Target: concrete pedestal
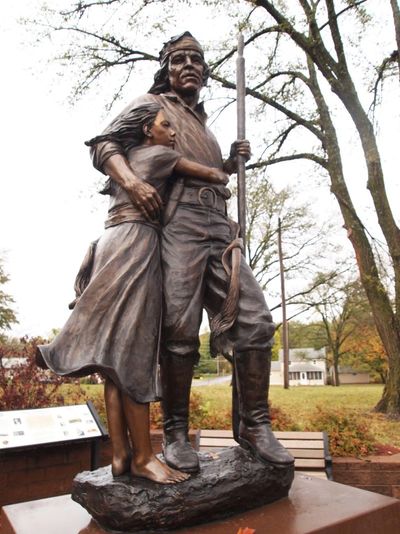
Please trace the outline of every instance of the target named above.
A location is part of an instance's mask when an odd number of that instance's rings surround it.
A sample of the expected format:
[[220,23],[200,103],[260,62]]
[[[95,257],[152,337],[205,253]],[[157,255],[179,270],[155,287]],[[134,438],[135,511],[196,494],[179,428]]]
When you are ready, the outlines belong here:
[[[247,527],[255,530],[257,534],[302,534],[311,533],[334,534],[394,534],[400,531],[400,500],[336,483],[302,475],[296,475],[289,497],[276,502],[226,519],[173,532],[177,534],[237,534],[239,528]],[[3,506],[0,518],[0,534],[105,534],[106,531],[97,526],[86,511],[67,496],[57,497],[13,505]]]

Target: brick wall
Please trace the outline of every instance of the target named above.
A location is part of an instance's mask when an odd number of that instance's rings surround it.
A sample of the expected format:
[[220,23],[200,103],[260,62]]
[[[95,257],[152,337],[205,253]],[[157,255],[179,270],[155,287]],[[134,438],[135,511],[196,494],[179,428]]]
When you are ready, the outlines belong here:
[[333,480],[337,482],[370,491],[393,497],[400,499],[400,453],[392,456],[372,456],[362,460],[351,458],[333,458]]
[[8,453],[3,451],[0,456],[0,506],[4,505],[65,494],[70,492],[73,477],[82,470],[90,469],[91,447],[90,443],[73,443],[68,444],[38,447],[37,449]]
[[[83,443],[73,442],[68,444],[45,446],[40,446],[36,449],[9,453],[3,451],[0,455],[0,506],[60,495],[70,493],[73,479],[77,473],[91,469],[91,443]],[[111,464],[112,452],[110,439],[98,440],[99,449],[98,466],[105,466]],[[156,454],[162,451],[162,430],[152,431],[152,441],[153,449]],[[198,431],[190,431],[189,436],[194,447],[198,449]]]

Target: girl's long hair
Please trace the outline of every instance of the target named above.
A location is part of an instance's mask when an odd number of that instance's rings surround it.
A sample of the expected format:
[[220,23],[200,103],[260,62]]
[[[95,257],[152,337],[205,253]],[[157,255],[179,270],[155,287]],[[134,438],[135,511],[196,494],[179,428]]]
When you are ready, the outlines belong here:
[[120,115],[115,119],[111,123],[104,131],[101,135],[95,137],[84,143],[91,147],[101,142],[108,141],[115,142],[121,145],[125,152],[132,148],[141,144],[144,138],[144,126],[151,128],[158,113],[162,108],[158,103],[150,102],[139,106],[130,110],[124,114]]

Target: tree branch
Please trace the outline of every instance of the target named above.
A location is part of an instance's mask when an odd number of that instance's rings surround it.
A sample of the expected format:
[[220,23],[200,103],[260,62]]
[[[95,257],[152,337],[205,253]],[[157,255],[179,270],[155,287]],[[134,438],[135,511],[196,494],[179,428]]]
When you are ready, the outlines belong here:
[[[308,129],[312,133],[319,139],[322,140],[323,137],[321,132],[309,121],[303,118],[296,113],[288,109],[284,105],[280,104],[273,99],[259,92],[249,88],[246,88],[246,93],[263,102],[267,104],[281,112],[289,118]],[[236,84],[227,80],[224,78],[212,72],[211,78],[217,81],[224,87],[231,89],[236,90]]]
[[[350,5],[344,8],[335,15],[336,20],[337,19],[343,14],[349,10],[354,8],[366,2],[368,0],[361,0],[354,2]],[[329,25],[330,20],[328,18],[328,21],[323,24],[323,25],[319,27],[319,31],[320,31]]]
[[271,165],[278,163],[302,159],[306,159],[318,164],[327,170],[328,164],[326,160],[311,153],[297,153],[299,154],[294,154],[257,162],[257,163],[247,165],[245,170],[259,169]]

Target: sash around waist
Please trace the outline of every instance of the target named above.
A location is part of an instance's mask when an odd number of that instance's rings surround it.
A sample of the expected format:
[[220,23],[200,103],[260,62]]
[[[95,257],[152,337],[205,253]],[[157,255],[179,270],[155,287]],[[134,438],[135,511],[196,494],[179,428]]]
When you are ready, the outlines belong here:
[[126,203],[115,206],[108,211],[108,216],[105,222],[105,227],[106,229],[110,227],[118,225],[122,223],[129,222],[135,222],[147,225],[157,230],[161,230],[161,225],[158,220],[154,221],[150,221],[145,218],[141,212],[130,203]]

